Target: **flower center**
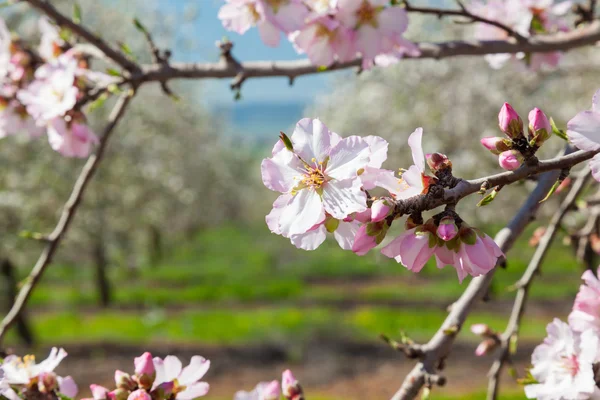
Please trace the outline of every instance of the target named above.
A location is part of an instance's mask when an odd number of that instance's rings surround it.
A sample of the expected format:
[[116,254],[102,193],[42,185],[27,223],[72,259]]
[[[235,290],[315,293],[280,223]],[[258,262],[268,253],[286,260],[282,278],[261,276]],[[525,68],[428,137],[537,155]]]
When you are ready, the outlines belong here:
[[331,40],[335,35],[335,31],[330,30],[323,24],[318,24],[316,28],[315,37],[320,38],[326,38],[327,40]]
[[256,22],[260,20],[260,15],[257,10],[254,4],[248,4],[247,6],[250,13],[254,22]]
[[283,5],[284,5],[289,1],[287,0],[265,0],[268,5],[272,8],[275,13],[277,13],[279,8]]
[[357,19],[359,25],[368,24],[374,26],[372,27],[377,27],[377,22],[376,17],[377,13],[377,9],[371,5],[368,1],[363,1],[361,5],[356,12]]
[[181,386],[176,378],[173,382],[173,393],[176,393],[174,394],[184,391],[186,388],[186,386],[182,385]]
[[323,162],[316,163],[316,161],[313,157],[313,163],[315,163],[315,168],[308,165],[306,167],[306,171],[300,183],[306,186],[315,188],[319,188],[323,185],[325,181],[325,177],[323,169]]
[[561,365],[570,375],[574,377],[579,371],[579,363],[575,354],[570,356],[563,356],[562,359],[562,365]]

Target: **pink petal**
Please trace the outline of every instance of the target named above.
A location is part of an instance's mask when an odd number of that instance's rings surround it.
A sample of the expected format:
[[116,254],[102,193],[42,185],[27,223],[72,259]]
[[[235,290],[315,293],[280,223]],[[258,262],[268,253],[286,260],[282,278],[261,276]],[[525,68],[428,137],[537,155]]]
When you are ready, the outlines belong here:
[[351,250],[356,236],[359,229],[360,225],[357,221],[348,222],[340,221],[338,228],[334,232],[334,236],[340,247],[345,250]]
[[289,203],[293,196],[289,194],[285,194],[278,197],[273,204],[273,208],[271,212],[265,217],[267,225],[272,233],[278,234],[282,235],[279,226],[279,220],[281,216],[284,207]]
[[600,113],[592,111],[585,111],[578,114],[567,123],[567,135],[572,143],[581,150],[592,151],[596,151],[600,149]]
[[272,47],[276,47],[279,45],[280,37],[280,32],[275,25],[265,20],[258,23],[258,28],[261,39],[266,45]]
[[192,400],[205,395],[208,393],[210,387],[208,383],[204,382],[200,382],[190,385],[183,391],[177,394],[176,399],[181,400]]
[[57,378],[59,386],[59,392],[64,395],[70,398],[75,398],[78,392],[78,387],[74,380],[70,375],[66,377],[59,377]]

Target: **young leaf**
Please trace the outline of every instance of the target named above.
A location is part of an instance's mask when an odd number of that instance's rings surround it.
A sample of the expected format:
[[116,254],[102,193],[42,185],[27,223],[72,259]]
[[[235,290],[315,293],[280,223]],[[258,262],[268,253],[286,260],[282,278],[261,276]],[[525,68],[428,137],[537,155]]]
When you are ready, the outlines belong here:
[[561,183],[562,182],[559,178],[553,185],[547,194],[539,203],[542,203],[549,199],[552,194],[554,193]]
[[120,46],[121,50],[128,56],[133,59],[135,59],[135,57],[131,49],[126,43],[122,42],[121,41]]
[[80,6],[76,1],[73,6],[73,21],[77,24],[81,24],[82,20],[81,13],[81,8]]
[[553,134],[554,134],[562,139],[566,141],[568,141],[568,137],[565,132],[557,127],[552,117],[549,120],[550,122]]
[[490,194],[485,197],[479,202],[477,203],[477,207],[479,207],[484,206],[489,204],[494,200],[497,195],[499,191],[494,188]]
[[105,102],[108,98],[108,92],[107,94],[106,92],[102,94],[88,106],[88,111],[93,111],[103,106]]
[[145,26],[141,23],[139,19],[135,18],[134,17],[133,22],[135,27],[141,32],[145,34],[149,33]]
[[113,68],[107,68],[106,73],[112,76],[122,77],[121,76],[121,72]]

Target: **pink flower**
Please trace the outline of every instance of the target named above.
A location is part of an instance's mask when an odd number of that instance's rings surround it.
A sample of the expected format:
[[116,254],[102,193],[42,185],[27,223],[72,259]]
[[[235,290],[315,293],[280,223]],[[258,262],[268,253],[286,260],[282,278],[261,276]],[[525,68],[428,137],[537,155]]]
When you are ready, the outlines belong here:
[[581,276],[585,283],[581,285],[573,306],[573,310],[569,316],[569,324],[576,332],[582,332],[589,329],[600,335],[600,282],[593,272],[588,270]]
[[11,71],[12,67],[11,62],[11,45],[12,41],[11,34],[6,25],[4,20],[0,17],[0,78],[4,78],[8,76]]
[[503,139],[498,137],[483,137],[480,141],[483,146],[494,154],[497,155],[504,151],[509,150],[508,146],[506,146]]
[[396,238],[381,250],[382,254],[397,261],[413,272],[419,272],[434,253],[436,246],[436,241],[434,235],[420,226],[419,227],[408,230]]
[[281,234],[286,237],[305,233],[325,221],[326,213],[339,220],[343,220],[352,213],[364,211],[367,207],[365,194],[361,189],[362,185],[358,173],[368,165],[370,152],[368,143],[355,135],[344,139],[332,132],[319,120],[304,119],[298,122],[289,144],[294,147],[289,150],[281,140],[273,148],[273,157],[263,160],[261,167],[263,182],[267,188],[288,195],[286,204],[282,205],[277,230]]
[[479,357],[488,354],[496,348],[499,344],[498,340],[492,339],[494,338],[490,338],[483,340],[477,347],[475,351],[475,355]]
[[139,389],[129,394],[127,400],[152,400],[152,398],[149,393],[148,393],[143,389]]
[[148,352],[145,353],[138,357],[134,358],[135,372],[136,375],[141,375],[145,374],[148,375],[153,375],[155,372],[152,355]]
[[413,57],[418,57],[421,53],[420,48],[414,43],[406,39],[399,37],[401,38],[396,38],[392,50],[382,54],[377,55],[373,60],[372,65],[366,59],[366,65],[363,61],[363,68],[368,69],[374,65],[382,67],[386,67],[397,64],[406,56]]
[[500,129],[510,138],[518,138],[523,136],[523,123],[518,113],[514,110],[510,104],[505,102],[498,116]]
[[76,79],[77,61],[73,59],[61,57],[50,64],[46,64],[36,70],[36,80],[24,89],[20,90],[17,94],[17,98],[21,103],[27,107],[27,111],[40,125],[44,124],[57,117],[63,116],[75,106],[79,90],[74,84]]
[[170,355],[163,360],[157,357],[153,360],[156,373],[156,378],[154,382],[153,389],[166,382],[175,382],[175,386],[173,390],[176,399],[183,400],[192,400],[207,394],[209,390],[209,384],[200,380],[206,373],[210,366],[210,361],[200,356],[193,356],[188,366],[183,369],[181,361],[177,357]]
[[42,16],[39,20],[38,24],[41,35],[41,39],[38,51],[41,57],[46,61],[52,60],[59,56],[62,52],[61,48],[65,43],[61,37],[58,29],[46,16]]
[[458,231],[454,218],[450,217],[443,217],[440,221],[437,231],[437,236],[443,240],[447,241],[451,240],[457,235]]
[[386,218],[390,212],[391,208],[388,204],[387,200],[383,199],[379,199],[374,201],[371,207],[371,222],[378,222]]
[[573,331],[571,327],[557,318],[546,327],[548,335],[542,344],[536,347],[532,356],[533,367],[530,371],[531,375],[536,379],[538,383],[525,386],[526,398],[542,400],[567,399],[587,399],[598,392],[594,378],[593,364],[598,361],[599,345],[597,336],[593,331],[589,330],[579,334]]
[[377,246],[384,238],[389,227],[384,221],[380,223],[366,223],[360,226],[354,240],[352,247],[352,251],[356,254],[360,256],[367,254],[369,250]]
[[234,400],[279,400],[280,396],[280,386],[279,381],[275,380],[270,382],[259,382],[252,392],[240,391],[236,392],[234,396]]
[[[578,114],[567,123],[567,135],[571,143],[581,150],[590,151],[600,151],[600,90],[597,90],[592,99],[592,111],[583,111]],[[590,161],[590,167],[595,180],[600,181],[600,155],[595,155]]]
[[245,33],[251,26],[258,26],[260,36],[264,43],[273,47],[277,46],[279,43],[281,32],[288,33],[301,29],[304,25],[304,21],[308,13],[308,10],[301,0],[280,0],[275,3],[265,0],[225,0],[228,2],[219,9],[218,16],[226,29],[234,31],[240,34]]
[[0,112],[0,138],[2,138],[24,132],[27,132],[32,138],[41,136],[45,131],[44,127],[37,126],[34,120],[30,117],[25,108],[17,100],[11,100]]
[[67,355],[63,348],[60,349],[53,347],[47,359],[39,363],[35,363],[35,357],[29,355],[22,358],[12,355],[5,358],[1,367],[4,374],[4,381],[11,385],[28,385],[32,380],[36,380],[41,374],[52,372]]
[[370,61],[380,54],[394,51],[395,45],[403,44],[402,35],[408,26],[408,17],[403,7],[389,6],[389,1],[385,0],[338,0],[338,17],[345,26],[354,29],[356,36],[356,50],[361,53],[363,59]]
[[102,386],[94,384],[93,384],[89,386],[94,400],[104,400],[108,398],[108,395],[110,391],[106,388]]
[[551,124],[545,114],[538,108],[533,108],[535,109],[531,110],[528,116],[529,122],[529,137],[530,141],[534,141],[538,147],[542,145],[546,140],[550,138],[552,130]]
[[282,393],[285,398],[289,400],[295,399],[303,394],[303,391],[298,381],[294,376],[292,372],[288,369],[282,373],[282,382],[281,380]]
[[515,150],[509,150],[501,153],[498,159],[500,167],[506,170],[510,171],[518,169],[521,165],[523,163],[524,159],[522,155],[519,151]]
[[307,25],[300,30],[290,35],[290,39],[299,53],[306,53],[312,64],[322,66],[329,66],[337,60],[341,62],[350,61],[355,55],[356,51],[354,47],[354,33],[348,28],[344,26],[337,20],[328,15],[315,15],[307,20]]
[[456,269],[460,283],[468,274],[475,277],[486,274],[495,267],[499,258],[504,256],[504,254],[492,238],[477,229],[466,227],[462,227],[459,233],[461,243],[457,253],[454,256],[454,261],[453,265]]
[[90,153],[94,144],[98,144],[99,140],[87,125],[83,123],[73,121],[67,122],[62,118],[55,118],[48,124],[48,139],[52,149],[67,157],[75,157],[82,158],[87,157]]

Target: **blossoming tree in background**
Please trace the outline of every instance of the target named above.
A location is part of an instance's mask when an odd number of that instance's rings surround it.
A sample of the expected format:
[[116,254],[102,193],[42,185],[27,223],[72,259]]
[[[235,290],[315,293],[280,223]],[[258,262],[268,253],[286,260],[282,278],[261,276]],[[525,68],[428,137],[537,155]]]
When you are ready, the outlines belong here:
[[[157,48],[150,33],[138,19],[133,22],[149,44],[153,60],[151,64],[136,63],[126,47],[110,44],[83,26],[77,6],[72,19],[45,0],[23,0],[44,14],[38,23],[42,41],[37,45],[14,35],[0,22],[0,137],[23,135],[39,141],[45,136],[51,148],[66,157],[88,158],[53,232],[39,238],[46,245],[0,328],[0,341],[19,316],[59,246],[102,159],[112,133],[139,86],[158,81],[166,95],[173,95],[167,83],[173,79],[233,78],[231,87],[239,93],[246,79],[275,76],[293,79],[303,75],[345,68],[371,69],[389,67],[405,58],[438,58],[464,55],[485,56],[491,67],[539,70],[556,66],[565,51],[600,42],[600,25],[596,21],[595,2],[575,4],[545,0],[474,1],[446,9],[423,7],[395,0],[226,0],[217,15],[227,29],[242,34],[256,26],[265,45],[277,47],[284,36],[307,61],[242,63],[235,58],[231,41],[218,42],[222,60],[213,64],[181,64],[170,61],[171,53]],[[392,398],[409,400],[446,382],[439,371],[474,304],[486,294],[497,266],[547,197],[563,192],[569,174],[572,183],[548,227],[539,237],[536,252],[519,283],[512,313],[505,332],[495,332],[483,324],[472,325],[471,330],[483,339],[475,354],[496,354],[490,373],[488,399],[498,398],[500,372],[514,353],[529,288],[562,220],[585,191],[590,176],[600,181],[600,115],[597,91],[590,111],[579,112],[562,131],[543,111],[532,105],[527,126],[509,103],[499,104],[498,126],[503,136],[480,138],[482,146],[498,158],[499,167],[507,171],[469,181],[453,175],[453,162],[441,152],[424,152],[423,128],[408,127],[412,166],[385,166],[389,143],[371,131],[370,135],[345,137],[328,129],[324,120],[306,118],[299,121],[291,135],[281,132],[270,156],[261,163],[263,184],[278,195],[266,220],[269,229],[303,250],[316,250],[331,232],[341,248],[362,257],[375,248],[416,274],[432,259],[438,268],[453,267],[460,283],[469,276],[473,277],[435,336],[426,345],[386,338],[390,346],[419,361]],[[532,354],[532,367],[522,381],[527,398],[550,399],[600,399],[600,299],[600,284],[593,272],[587,271],[567,323],[556,319],[547,327],[548,337]],[[161,359],[146,352],[134,360],[134,374],[116,371],[114,387],[91,386],[93,399],[172,399],[191,400],[209,394],[209,384],[201,380],[211,364],[201,356],[194,356],[186,368],[174,355]],[[74,380],[53,373],[67,352],[54,348],[47,359],[38,364],[32,356],[7,355],[0,365],[0,396],[9,399],[74,398],[78,391]],[[455,210],[461,200],[475,207],[471,194],[483,195],[477,206],[491,205],[504,186],[535,177],[538,187],[495,240],[467,222],[469,216]],[[474,30],[466,29],[465,40],[425,44],[404,36],[415,12],[476,24]],[[304,390],[288,369],[279,380],[260,382],[251,392],[239,391],[234,399],[304,399]],[[96,134],[87,126],[87,114],[112,95],[119,97],[102,133]],[[536,152],[549,140],[565,140],[565,151],[553,159],[539,160]],[[96,69],[98,59],[113,65]]]

